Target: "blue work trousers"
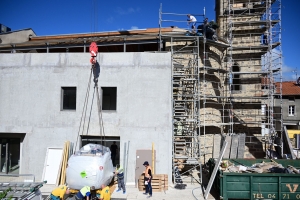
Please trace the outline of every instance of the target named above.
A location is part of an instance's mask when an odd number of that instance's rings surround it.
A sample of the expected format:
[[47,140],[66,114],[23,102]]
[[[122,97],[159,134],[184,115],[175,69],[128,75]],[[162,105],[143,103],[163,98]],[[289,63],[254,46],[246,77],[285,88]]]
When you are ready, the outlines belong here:
[[148,185],[145,185],[146,191],[147,194],[148,192],[151,197],[152,195],[152,190],[151,179],[148,183]]
[[60,200],[60,198],[56,196],[55,196],[52,194],[51,193],[50,198],[52,200]]
[[121,187],[124,193],[126,191],[124,182],[124,178],[118,178],[118,189],[121,190]]

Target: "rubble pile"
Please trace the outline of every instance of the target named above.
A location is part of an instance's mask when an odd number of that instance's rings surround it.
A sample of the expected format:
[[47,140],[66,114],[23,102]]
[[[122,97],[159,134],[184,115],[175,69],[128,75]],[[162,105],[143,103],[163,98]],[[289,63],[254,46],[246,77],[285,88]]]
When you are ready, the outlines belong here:
[[246,166],[242,164],[236,164],[227,160],[223,160],[225,161],[222,161],[220,167],[218,168],[224,172],[243,173],[283,173],[296,174],[300,174],[300,170],[299,170],[294,167],[290,165],[286,166],[288,167],[283,167],[282,164],[278,164],[276,161],[268,162],[256,163],[251,166]]

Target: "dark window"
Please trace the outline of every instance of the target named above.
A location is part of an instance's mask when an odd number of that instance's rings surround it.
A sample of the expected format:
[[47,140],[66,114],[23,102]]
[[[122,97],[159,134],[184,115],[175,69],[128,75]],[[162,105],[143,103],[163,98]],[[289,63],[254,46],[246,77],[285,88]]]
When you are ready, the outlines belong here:
[[76,110],[76,87],[62,87],[62,101],[61,110]]
[[117,106],[117,88],[115,87],[103,87],[101,88],[102,90],[102,110],[116,110]]
[[235,74],[235,72],[240,72],[239,66],[235,65],[232,67],[233,76],[231,77],[233,78],[232,83],[232,90],[237,90],[235,91],[240,90],[241,90],[240,81],[240,76],[239,74]]
[[289,96],[288,99],[290,101],[295,101],[295,97],[293,96]]

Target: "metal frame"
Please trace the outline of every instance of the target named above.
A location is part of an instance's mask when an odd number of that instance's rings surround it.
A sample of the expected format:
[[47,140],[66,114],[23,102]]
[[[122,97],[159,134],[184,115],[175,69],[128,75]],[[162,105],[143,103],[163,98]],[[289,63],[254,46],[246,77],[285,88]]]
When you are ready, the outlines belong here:
[[[190,35],[190,28],[182,28],[179,24],[177,33],[175,28],[172,33],[163,34],[159,30],[159,50],[162,51],[162,47],[164,43],[171,53],[172,61],[171,85],[172,87],[172,110],[173,114],[172,121],[173,126],[172,161],[173,168],[185,165],[182,174],[185,174],[199,167],[200,179],[200,183],[202,183],[202,164],[206,162],[210,158],[208,149],[213,147],[206,144],[207,136],[206,137],[207,127],[219,128],[221,130],[211,134],[219,134],[223,133],[224,127],[228,125],[228,117],[223,115],[227,113],[227,95],[225,91],[226,86],[227,68],[221,64],[217,67],[211,63],[211,59],[214,59],[212,54],[214,53],[213,48],[218,49],[221,55],[229,45],[221,42],[217,42],[207,39],[203,36]],[[177,24],[187,23],[187,21],[175,20],[164,20],[165,16],[177,18],[187,14],[167,13],[163,13],[161,4],[159,11],[159,29],[164,28],[162,24],[171,22]],[[220,121],[214,121],[210,118],[214,115],[217,111],[220,117]],[[201,16],[205,18],[205,14],[191,14],[195,16]],[[174,183],[176,181],[175,173],[173,174]],[[218,91],[211,95],[211,90]],[[215,111],[219,106],[223,109]],[[213,79],[218,77],[218,81]]]
[[[161,32],[162,25],[166,22],[174,22],[178,23],[182,22],[187,23],[187,21],[175,20],[165,20],[162,18],[166,15],[173,17],[186,15],[187,14],[165,13],[162,12],[162,3],[159,10],[159,50],[162,51],[163,43],[169,42],[172,60],[172,73],[171,78],[172,94],[172,111],[173,115],[172,119],[173,129],[173,138],[172,163],[173,167],[181,165],[190,166],[189,170],[185,171],[184,174],[199,167],[200,169],[200,182],[202,182],[201,157],[201,142],[198,134],[200,134],[200,117],[199,113],[200,107],[200,67],[201,59],[199,54],[200,52],[199,48],[200,40],[198,36],[185,36],[184,33],[178,34],[163,35]],[[174,183],[176,178],[173,173]]]
[[[254,104],[266,104],[265,115],[260,116],[258,108],[256,116],[261,118],[255,122],[262,127],[266,125],[266,129],[269,133],[265,141],[269,149],[273,149],[274,143],[274,138],[278,136],[281,137],[283,130],[282,121],[282,62],[281,39],[281,0],[269,0],[265,1],[255,0],[228,0],[224,5],[224,14],[228,24],[226,32],[228,40],[230,44],[230,48],[228,48],[228,62],[230,69],[230,108],[231,112],[230,117],[230,135],[237,132],[235,125],[239,121],[249,127],[253,122],[245,121],[242,119],[248,116],[236,115],[236,102],[248,105]],[[241,99],[238,94],[234,93],[233,89],[236,76],[242,81],[241,77],[248,78],[261,78],[262,82],[257,84],[257,92],[251,88],[252,82],[246,83],[240,83],[240,87],[246,87],[240,91],[244,97]],[[261,36],[266,29],[267,33],[267,44],[260,44]],[[233,72],[232,66],[237,63],[245,71]],[[242,54],[246,52],[249,56],[242,57],[236,55],[239,53]],[[256,68],[261,66],[261,69],[254,73],[252,67]],[[275,105],[275,98],[279,99],[279,105]],[[281,148],[281,157],[283,154],[283,148]],[[259,91],[262,95],[257,95]],[[245,67],[251,67],[247,70]],[[267,148],[266,150],[266,158],[267,156]],[[241,43],[240,38],[243,38]]]
[[[208,152],[205,150],[210,147],[205,143],[207,132],[210,126],[219,127],[220,131],[212,134],[232,135],[240,133],[239,126],[244,126],[249,137],[249,128],[254,127],[259,135],[264,124],[269,132],[267,140],[268,148],[272,148],[274,144],[274,136],[280,136],[282,132],[282,69],[281,46],[281,0],[269,0],[264,4],[259,0],[228,0],[227,2],[220,0],[224,5],[224,16],[226,26],[224,32],[229,44],[226,54],[225,62],[221,62],[221,69],[217,69],[213,66],[209,66],[209,62],[212,57],[211,48],[216,46],[204,37],[192,36],[182,36],[185,34],[163,34],[159,31],[159,48],[161,52],[163,44],[169,43],[172,60],[172,74],[171,78],[173,110],[173,167],[180,165],[190,165],[189,160],[196,160],[195,164],[201,164]],[[165,15],[181,16],[186,14],[163,13],[161,4],[159,11],[159,30],[163,28],[163,23],[171,22],[175,23],[186,22],[179,20],[164,20]],[[221,113],[221,121],[211,121],[210,110],[218,106]],[[268,30],[268,45],[261,45],[261,36],[264,30]],[[267,104],[266,114],[262,113],[262,109],[256,106]],[[247,106],[254,111],[246,112],[245,108],[241,108],[240,104]],[[273,104],[276,95],[280,100],[280,105]],[[210,94],[209,89],[218,90],[219,94]],[[217,81],[210,79],[211,74],[221,79]],[[236,8],[236,3],[241,3],[246,7]],[[232,90],[237,84],[240,86],[238,91]],[[267,80],[267,84],[262,84],[260,79]],[[237,64],[239,71],[232,69]],[[278,17],[273,19],[275,11]],[[274,49],[276,49],[276,58],[274,58]],[[190,31],[182,27],[181,30]],[[209,103],[215,105],[210,107]],[[180,148],[183,150],[178,154]],[[203,55],[201,60],[201,51]],[[250,120],[246,120],[247,116]]]

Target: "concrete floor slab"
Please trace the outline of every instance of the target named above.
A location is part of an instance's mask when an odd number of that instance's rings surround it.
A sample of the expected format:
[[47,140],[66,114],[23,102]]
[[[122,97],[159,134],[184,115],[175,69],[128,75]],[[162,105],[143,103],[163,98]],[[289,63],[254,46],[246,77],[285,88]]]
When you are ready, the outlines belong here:
[[[111,195],[111,199],[114,200],[134,200],[138,199],[138,200],[142,199],[159,200],[180,200],[185,199],[192,200],[192,199],[199,200],[204,200],[204,199],[201,187],[198,183],[193,183],[195,184],[188,183],[186,189],[182,190],[175,189],[173,184],[167,188],[169,189],[164,192],[153,192],[153,196],[151,198],[147,198],[147,197],[148,196],[143,194],[144,191],[139,191],[135,186],[131,185],[126,186],[126,195],[121,192],[116,192],[116,188],[114,191]],[[45,195],[49,195],[51,192],[56,186],[54,185],[44,185],[41,189],[42,194]],[[215,196],[214,198],[210,193],[208,200],[215,200]]]
[[[202,195],[202,190],[199,184],[187,184],[187,185],[186,189],[182,190],[175,189],[174,186],[169,186],[168,190],[164,192],[153,192],[153,194],[151,198],[147,198],[148,196],[143,194],[144,191],[140,191],[134,186],[127,186],[126,189],[127,191],[125,195],[121,192],[116,192],[114,191],[111,196],[112,200],[123,199],[130,200],[141,199],[162,200],[172,200],[193,199],[204,200],[203,193]],[[211,195],[210,194],[208,200],[214,200],[215,198]]]

